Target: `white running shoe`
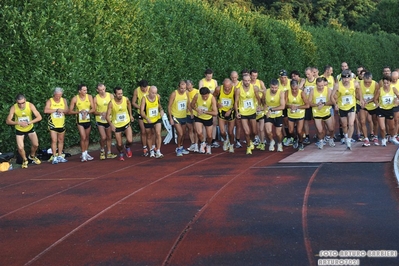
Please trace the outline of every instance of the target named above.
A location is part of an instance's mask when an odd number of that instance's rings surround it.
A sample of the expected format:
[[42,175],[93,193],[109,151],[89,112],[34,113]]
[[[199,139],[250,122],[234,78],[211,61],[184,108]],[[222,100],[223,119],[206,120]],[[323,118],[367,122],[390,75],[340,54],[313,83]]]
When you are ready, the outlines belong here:
[[330,138],[328,141],[330,147],[335,147],[335,143],[333,138]]
[[165,156],[159,151],[161,150],[157,150],[156,155],[155,153],[155,158],[160,159],[158,158],[162,158]]
[[189,151],[194,151],[195,149],[195,145],[197,144],[193,143],[192,143],[189,148],[186,149]]
[[89,159],[87,159],[87,156],[84,152],[81,157],[81,161],[84,162],[85,162]]
[[271,140],[269,146],[269,151],[274,151],[275,149],[274,144],[275,146],[275,141],[273,140]]
[[234,153],[234,145],[232,144],[230,144],[229,148],[229,152],[232,153]]
[[58,164],[58,157],[56,156],[54,156],[52,162],[52,164]]
[[86,154],[87,160],[90,161],[94,159],[94,158],[87,153]]
[[206,154],[212,154],[211,151],[211,145],[206,145]]
[[381,142],[381,146],[385,147],[386,145],[387,147],[387,139],[386,138],[382,138]]
[[352,142],[350,138],[348,138],[346,143],[347,149],[352,150]]
[[153,149],[151,149],[150,152],[150,158],[155,158],[155,153]]
[[391,137],[390,142],[396,145],[399,145],[399,141],[395,138],[397,137]]
[[202,142],[200,146],[200,148],[199,153],[204,154],[205,154],[205,150],[206,146],[207,146],[205,142]]
[[227,138],[223,143],[223,151],[227,151],[229,147],[229,141]]
[[63,163],[67,162],[69,160],[67,160],[63,157],[62,156],[58,156],[57,159],[58,162]]
[[277,151],[279,152],[283,152],[283,147],[282,143],[278,143],[277,146]]
[[197,143],[193,144],[195,145],[194,148],[194,150],[193,151],[197,153],[199,152],[199,148]]

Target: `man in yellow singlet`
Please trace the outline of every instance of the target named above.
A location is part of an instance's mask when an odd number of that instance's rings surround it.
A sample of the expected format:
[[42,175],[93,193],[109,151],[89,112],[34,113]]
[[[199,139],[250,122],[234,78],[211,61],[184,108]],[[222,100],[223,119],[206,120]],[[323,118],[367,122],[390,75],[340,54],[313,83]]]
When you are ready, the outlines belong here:
[[[97,86],[97,90],[98,94],[94,98],[94,105],[96,122],[98,130],[100,134],[100,159],[103,160],[107,158],[112,159],[118,155],[112,154],[111,150],[112,132],[111,128],[105,117],[107,112],[109,102],[114,98],[114,95],[106,91],[106,86],[100,82]],[[107,154],[105,154],[105,145],[107,148]]]
[[[141,116],[140,111],[141,101],[144,96],[148,95],[149,89],[150,87],[147,80],[141,80],[139,83],[139,87],[137,87],[134,91],[132,99],[132,103],[133,107],[137,110],[138,116],[138,122],[140,129],[140,136],[142,144],[143,150],[143,156],[148,156],[149,154],[149,149],[151,149],[154,147],[147,147],[146,131],[145,129],[143,120]],[[154,141],[153,139],[152,144]]]
[[341,123],[347,149],[352,150],[352,137],[354,130],[354,126],[356,107],[356,99],[358,99],[362,108],[364,108],[364,101],[360,87],[358,82],[352,78],[352,74],[350,70],[344,70],[341,74],[341,81],[335,83],[334,88],[332,95],[332,100],[336,110],[339,112],[340,121]]
[[147,146],[152,147],[154,136],[155,134],[155,149],[150,149],[150,157],[155,158],[163,158],[164,155],[161,152],[161,147],[162,139],[161,141],[162,116],[164,115],[164,111],[161,105],[161,98],[157,91],[157,86],[151,86],[148,95],[144,96],[141,102],[140,111],[141,116],[143,120],[146,132]]
[[182,80],[179,83],[178,89],[172,92],[169,98],[168,107],[168,113],[170,125],[174,127],[176,131],[177,135],[177,145],[176,152],[177,156],[182,156],[190,153],[183,146],[184,142],[184,138],[186,130],[187,112],[189,108],[190,100],[189,93],[186,89],[186,81]]
[[[204,73],[205,77],[199,81],[199,85],[198,88],[206,87],[209,88],[210,92],[213,94],[215,90],[218,85],[217,80],[213,79],[213,70],[209,68],[207,69],[206,69]],[[221,147],[216,139],[217,132],[218,120],[217,116],[213,116],[213,124],[212,139],[212,143],[211,147],[216,148]]]
[[44,110],[44,114],[48,114],[48,127],[50,132],[52,157],[51,158],[52,164],[58,164],[59,162],[63,163],[68,161],[62,156],[64,145],[64,141],[66,129],[65,128],[65,116],[68,112],[68,107],[66,99],[62,97],[63,93],[63,89],[59,87],[55,87],[53,94],[53,97],[47,100]]
[[246,154],[248,155],[252,154],[252,150],[255,148],[252,140],[257,133],[256,115],[256,111],[261,108],[262,104],[259,95],[259,88],[251,83],[251,79],[249,74],[242,75],[243,76],[241,85],[235,87],[235,95],[234,108],[236,113],[236,117],[241,119],[242,126],[244,131],[247,147]]
[[332,103],[333,103],[331,98],[332,92],[325,84],[325,77],[320,77],[316,79],[316,88],[311,89],[308,100],[312,109],[312,113],[314,120],[316,128],[318,141],[317,140],[316,145],[319,149],[323,149],[324,145],[325,145],[324,141],[328,142],[330,147],[335,147],[334,136],[334,125],[331,113]]
[[[195,131],[194,125],[194,121],[195,111],[190,112],[190,108],[187,108],[187,115],[186,119],[188,132],[191,143],[190,147],[186,150],[194,152],[199,152],[198,141],[198,137]],[[193,88],[193,81],[189,80],[186,80],[186,89],[189,95],[190,105],[192,100],[199,90],[195,88]]]
[[[198,138],[201,143],[199,152],[203,154],[211,154],[212,135],[213,123],[213,116],[216,116],[218,112],[215,98],[207,87],[202,87],[199,91],[194,97],[191,103],[191,108],[196,111],[195,122],[195,127]],[[203,135],[203,127],[205,127],[206,136]]]
[[[234,99],[234,93],[233,84],[230,79],[226,78],[221,86],[217,87],[213,95],[216,97],[217,101],[218,113],[218,117],[221,137],[224,139],[223,147],[224,152],[225,151],[229,150],[229,152],[234,153],[234,130],[235,122]],[[227,127],[228,135],[226,132],[226,126]]]
[[79,131],[80,137],[80,143],[82,155],[81,156],[81,161],[84,162],[89,161],[94,159],[88,152],[89,143],[90,139],[91,125],[91,119],[90,114],[93,114],[95,112],[92,95],[87,94],[87,86],[81,83],[78,87],[78,95],[74,96],[71,101],[68,114],[76,115],[77,122],[77,126]]
[[[131,145],[133,141],[133,138],[131,124],[134,120],[132,113],[132,107],[130,102],[128,98],[123,95],[123,89],[120,87],[115,87],[113,91],[114,91],[114,98],[109,102],[106,115],[106,119],[111,129],[114,133],[117,144],[117,149],[119,153],[119,160],[124,162],[124,150],[127,157],[130,158],[132,157]],[[122,139],[122,134],[123,132],[126,138],[125,146],[123,146]]]
[[277,79],[272,79],[270,82],[270,89],[266,90],[265,97],[265,125],[266,135],[269,140],[269,151],[275,151],[275,142],[273,134],[273,126],[275,127],[275,131],[277,136],[277,152],[283,152],[283,147],[282,142],[283,136],[282,132],[283,120],[283,111],[285,108],[286,103],[285,100],[285,93],[283,89],[279,88],[279,83]]
[[6,120],[6,124],[15,126],[16,132],[16,141],[19,153],[23,160],[22,164],[22,168],[28,168],[28,160],[24,148],[24,140],[25,136],[29,137],[31,144],[31,148],[29,158],[32,162],[36,164],[40,164],[41,162],[36,156],[36,152],[38,148],[39,144],[38,138],[36,133],[33,128],[34,124],[42,120],[42,116],[37,110],[35,106],[32,103],[28,102],[23,94],[18,94],[15,99],[16,103],[11,107],[8,115]]
[[394,86],[391,83],[392,80],[390,76],[384,76],[382,80],[382,87],[376,90],[374,96],[374,103],[378,106],[377,113],[381,135],[381,146],[387,146],[387,128],[391,136],[389,140],[395,145],[399,145],[399,142],[396,138],[394,120],[394,114],[393,109],[395,105],[395,96],[399,99],[399,90]]

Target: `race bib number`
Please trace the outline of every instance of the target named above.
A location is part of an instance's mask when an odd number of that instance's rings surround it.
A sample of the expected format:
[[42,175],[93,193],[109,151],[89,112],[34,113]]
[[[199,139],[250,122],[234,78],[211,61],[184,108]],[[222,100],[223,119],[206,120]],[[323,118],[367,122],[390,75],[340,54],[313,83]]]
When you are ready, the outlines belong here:
[[368,101],[372,100],[374,96],[371,94],[365,94],[364,96],[363,94],[364,101]]
[[30,119],[29,121],[29,117],[18,117],[18,121],[20,122],[24,122],[29,123]]
[[125,112],[121,113],[117,113],[116,118],[116,122],[118,123],[125,122],[127,119],[127,113]]
[[156,108],[150,108],[149,111],[149,116],[150,118],[155,117],[159,116],[158,115],[158,107],[154,107]]
[[208,111],[208,108],[205,106],[199,106],[200,113],[201,111],[203,113]]
[[62,118],[63,116],[63,114],[59,112],[54,112],[53,114],[52,112],[52,117],[56,119]]
[[394,98],[393,96],[382,96],[382,103],[385,105],[389,105],[393,104]]
[[306,95],[309,95],[311,90],[313,87],[304,87],[304,91]]
[[316,104],[325,104],[326,102],[326,97],[320,96],[321,97],[316,97]]
[[79,113],[79,121],[86,120],[90,120],[90,114],[89,116],[88,110],[84,110],[87,111],[87,113],[85,117],[84,118],[82,113]]
[[187,101],[183,100],[182,101],[178,101],[177,106],[178,111],[182,111],[187,109]]
[[353,96],[351,95],[346,95],[341,97],[342,101],[342,105],[349,105],[353,104]]
[[253,99],[247,99],[249,100],[244,100],[243,103],[244,106],[242,107],[245,109],[254,109],[254,104]]
[[222,106],[225,107],[230,107],[232,102],[231,99],[228,99],[222,98],[221,101]]

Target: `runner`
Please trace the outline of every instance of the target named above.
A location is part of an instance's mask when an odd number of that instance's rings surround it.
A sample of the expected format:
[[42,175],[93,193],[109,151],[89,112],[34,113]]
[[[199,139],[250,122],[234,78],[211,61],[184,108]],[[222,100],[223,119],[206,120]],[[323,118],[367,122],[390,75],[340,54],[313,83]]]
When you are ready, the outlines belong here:
[[18,94],[15,99],[16,103],[11,107],[8,115],[6,120],[6,124],[15,126],[16,141],[19,153],[22,159],[22,168],[28,168],[28,161],[24,147],[24,139],[26,135],[31,141],[31,148],[29,158],[32,162],[36,164],[40,164],[41,162],[36,156],[36,152],[39,146],[39,141],[36,133],[34,129],[34,124],[42,120],[42,116],[37,110],[35,106],[32,103],[28,102],[23,94]]

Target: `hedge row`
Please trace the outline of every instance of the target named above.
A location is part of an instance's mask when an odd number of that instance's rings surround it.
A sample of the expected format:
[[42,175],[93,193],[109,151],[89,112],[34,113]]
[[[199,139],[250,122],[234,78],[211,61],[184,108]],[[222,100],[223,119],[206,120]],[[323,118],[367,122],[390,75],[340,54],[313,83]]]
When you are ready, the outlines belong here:
[[[130,98],[139,80],[144,79],[157,86],[166,106],[169,93],[177,87],[179,79],[192,79],[196,84],[203,76],[203,71],[209,67],[215,70],[215,77],[220,82],[233,70],[257,68],[260,73],[260,78],[266,81],[277,75],[279,68],[304,70],[309,65],[321,67],[330,63],[337,71],[341,61],[345,60],[352,66],[363,64],[379,76],[383,65],[395,66],[399,56],[397,52],[399,38],[395,35],[371,35],[327,28],[304,28],[294,21],[278,21],[257,13],[244,12],[234,4],[224,10],[220,10],[199,0],[128,0],[101,0],[81,1],[77,0],[47,1],[33,0],[29,1],[5,0],[0,4],[0,61],[0,88],[4,95],[0,101],[1,114],[0,119],[4,121],[17,93],[23,93],[41,112],[54,87],[61,86],[65,91],[64,95],[69,101],[76,93],[77,84],[84,83],[88,85],[90,93],[94,95],[96,83],[105,83],[110,92],[114,86],[122,86]],[[0,151],[15,150],[14,129],[0,123]],[[67,122],[66,146],[78,143],[79,137],[72,117]],[[50,146],[45,119],[36,127],[42,147]],[[98,141],[97,133],[92,133],[91,140]]]

